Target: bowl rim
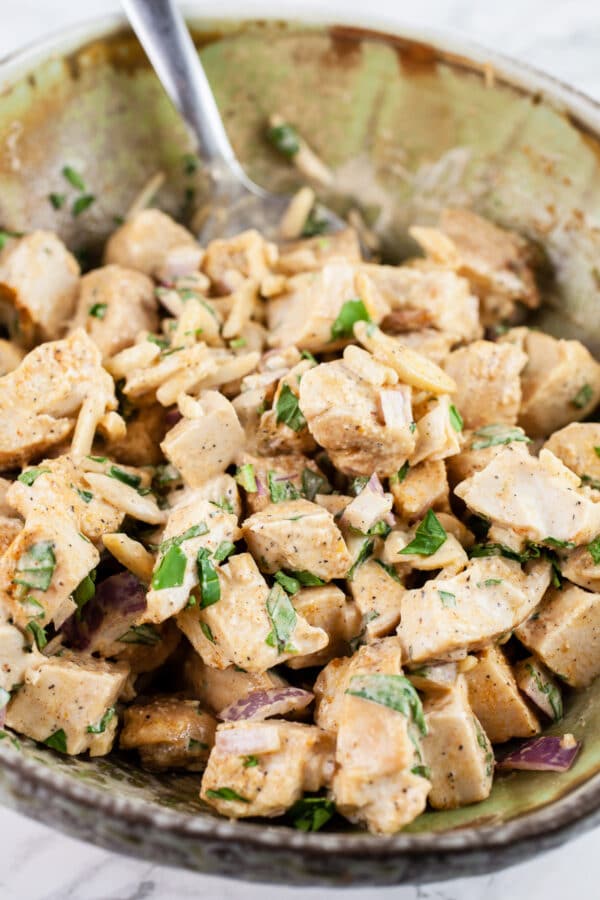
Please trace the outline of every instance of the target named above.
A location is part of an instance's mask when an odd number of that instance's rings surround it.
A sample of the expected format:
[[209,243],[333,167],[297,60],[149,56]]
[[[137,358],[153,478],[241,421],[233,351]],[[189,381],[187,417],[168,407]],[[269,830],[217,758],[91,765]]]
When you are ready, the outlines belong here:
[[[58,792],[73,802],[169,833],[271,849],[284,845],[289,849],[324,857],[332,853],[358,853],[370,859],[409,853],[416,856],[447,853],[458,854],[535,843],[537,849],[554,846],[570,835],[583,832],[600,823],[600,771],[563,796],[536,809],[502,823],[465,826],[446,831],[415,833],[400,832],[391,836],[336,832],[305,833],[285,826],[220,819],[206,814],[177,812],[131,796],[116,797],[25,758],[5,743],[0,744],[0,762],[3,768],[27,781],[27,793]],[[344,14],[338,18],[330,13],[304,10],[299,2],[293,9],[286,9],[285,24],[293,28],[328,27],[343,37],[425,45],[450,62],[481,74],[491,65],[496,80],[529,96],[537,96],[567,116],[579,130],[591,133],[600,141],[600,102],[545,72],[465,38],[459,32],[419,27],[392,16]],[[40,62],[80,50],[88,44],[128,30],[127,19],[119,13],[92,17],[33,41],[0,59],[0,100],[3,92]],[[265,10],[264,3],[222,0],[220,16],[202,16],[197,8],[186,3],[183,8],[185,16],[201,28],[229,22],[281,22],[281,16]]]

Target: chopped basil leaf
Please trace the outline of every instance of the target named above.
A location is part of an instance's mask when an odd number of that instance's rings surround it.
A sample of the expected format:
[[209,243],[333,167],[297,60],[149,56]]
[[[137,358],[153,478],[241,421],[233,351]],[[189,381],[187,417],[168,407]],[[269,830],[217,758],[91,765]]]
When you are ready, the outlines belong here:
[[366,539],[363,543],[359,552],[353,564],[346,574],[346,579],[350,581],[354,579],[357,570],[372,554],[374,547],[374,541],[370,539]]
[[50,585],[56,565],[56,558],[54,552],[54,544],[50,541],[41,541],[31,546],[18,560],[16,568],[20,577],[16,577],[13,581],[27,587],[45,592]]
[[531,558],[539,557],[540,553],[533,550],[528,550],[523,553],[516,551],[504,544],[495,542],[491,542],[486,544],[474,544],[469,550],[469,557],[474,558],[496,556],[500,555],[505,557],[522,563]]
[[594,478],[588,475],[584,474],[581,477],[581,486],[586,485],[596,490],[600,490],[600,480]]
[[116,711],[115,706],[110,706],[106,711],[98,723],[87,726],[87,733],[97,734],[104,733],[107,726],[115,715]]
[[331,819],[335,812],[335,806],[332,801],[324,797],[304,797],[297,801],[290,809],[288,813],[292,820],[294,827],[303,832],[314,832],[318,831]]
[[526,663],[525,667],[532,677],[539,692],[546,696],[551,707],[554,721],[561,719],[563,715],[563,704],[560,692],[550,681],[543,679],[541,671],[530,663]]
[[223,787],[216,789],[208,789],[206,792],[206,796],[214,799],[222,799],[228,801],[236,801],[238,802],[249,803],[248,799],[242,796],[230,787]]
[[295,431],[299,431],[306,426],[306,420],[300,409],[298,397],[293,393],[288,384],[283,384],[276,405],[276,423],[282,422]]
[[163,338],[153,334],[148,334],[146,338],[147,341],[156,345],[162,350],[165,350],[169,348],[170,344],[169,340],[167,338]]
[[415,554],[423,556],[428,556],[432,555],[443,545],[447,538],[447,533],[437,518],[434,512],[430,509],[416,529],[414,539],[404,548],[399,553],[404,555]]
[[203,609],[214,604],[220,600],[221,595],[219,578],[216,570],[209,558],[210,551],[207,548],[203,547],[198,550],[197,559],[197,567],[201,593],[201,600],[200,607]]
[[228,513],[233,514],[234,511],[231,502],[226,498],[224,498],[220,501],[215,501],[213,500],[209,501],[212,505]]
[[28,486],[33,485],[37,478],[41,475],[50,472],[50,469],[43,467],[34,467],[23,472],[18,476],[17,480],[22,483]]
[[194,174],[197,170],[199,165],[199,160],[194,154],[190,153],[185,153],[182,157],[184,172],[186,175],[190,175]]
[[442,590],[437,590],[443,607],[456,607],[456,595],[450,592]]
[[43,743],[50,748],[62,753],[67,753],[67,739],[65,731],[63,729],[59,729],[52,734],[41,743]]
[[93,572],[85,576],[73,592],[72,597],[79,611],[94,597],[96,589],[95,586],[95,580],[96,574],[94,569]]
[[317,360],[313,354],[305,349],[301,351],[301,358],[309,361],[315,365],[318,365]]
[[325,233],[328,229],[328,222],[326,218],[319,218],[318,214],[314,207],[313,207],[306,219],[301,232],[301,237],[308,238]]
[[290,638],[296,626],[297,616],[294,608],[287,594],[279,584],[275,584],[271,589],[266,601],[266,607],[272,629],[266,639],[268,645],[276,648],[279,653],[286,652],[294,652],[295,648],[290,643]]
[[384,520],[380,520],[373,525],[367,532],[368,535],[375,535],[380,536],[384,538],[389,534],[391,530],[391,526],[386,522]]
[[4,249],[8,240],[12,238],[16,238],[22,236],[22,233],[16,232],[11,232],[4,229],[0,229],[0,250]]
[[152,577],[151,585],[154,590],[161,590],[180,586],[183,584],[187,562],[187,557],[178,544],[173,543],[162,557],[158,566]]
[[95,195],[91,194],[84,194],[74,200],[71,211],[73,216],[77,217],[90,207],[94,203],[96,199]]
[[83,179],[79,173],[69,165],[65,165],[62,170],[62,174],[64,177],[72,186],[81,191],[85,191],[86,187]]
[[391,476],[389,480],[390,485],[402,483],[405,479],[409,471],[409,464],[407,460],[396,474]]
[[222,562],[226,560],[231,554],[235,552],[235,544],[230,541],[223,541],[218,545],[217,549],[213,552],[213,557],[216,562]]
[[247,463],[236,468],[235,481],[249,493],[257,493],[257,486],[253,464]]
[[55,210],[61,209],[65,202],[66,198],[65,194],[54,193],[50,193],[48,196],[49,201]]
[[209,625],[205,622],[201,622],[200,627],[202,632],[208,641],[209,640],[214,645],[216,642]]
[[308,501],[314,501],[317,494],[328,494],[332,493],[333,488],[324,476],[308,468],[304,468],[302,475],[302,491]]
[[292,572],[292,575],[302,586],[321,586],[325,584],[325,582],[317,576],[306,570]]
[[478,582],[476,586],[480,589],[483,587],[488,587],[497,585],[502,583],[503,579],[499,578],[488,578],[482,582]]
[[525,434],[521,428],[510,426],[503,424],[489,424],[478,429],[473,433],[477,440],[473,440],[471,444],[471,449],[474,450],[484,449],[492,446],[503,445],[513,442],[530,442],[530,440]]
[[93,499],[93,493],[90,491],[78,488],[75,489],[80,498],[88,505]]
[[295,500],[300,498],[300,493],[290,480],[277,476],[273,470],[269,470],[267,478],[269,491],[271,500],[274,503],[284,502],[288,500]]
[[570,549],[575,547],[575,543],[570,541],[566,541],[557,539],[553,537],[545,537],[541,543],[547,544],[553,547],[558,548],[563,548]]
[[108,476],[120,481],[125,484],[135,489],[138,489],[141,483],[141,476],[132,474],[122,469],[115,465],[111,465],[107,473]]
[[431,779],[431,771],[429,767],[425,765],[420,764],[411,768],[411,773],[422,777],[427,779]]
[[139,644],[149,646],[154,646],[160,642],[161,637],[152,624],[144,624],[136,626],[131,626],[131,628],[118,638],[118,642],[129,644]]
[[449,408],[449,417],[450,423],[453,429],[457,432],[462,432],[464,425],[464,421],[458,410],[454,404],[451,404]]
[[105,456],[95,456],[89,455],[86,457],[92,461],[99,463],[106,463],[109,459]]
[[420,699],[415,689],[409,680],[401,675],[389,675],[377,673],[368,675],[356,675],[351,678],[349,686],[345,693],[365,699],[388,707],[402,714],[408,719],[414,722],[421,734],[427,735],[427,728]]
[[26,627],[31,633],[40,652],[48,643],[45,631],[43,627],[38,624],[35,620],[31,620]]
[[591,386],[586,383],[579,390],[573,398],[571,402],[573,406],[579,409],[583,408],[588,405],[593,398],[593,391]]
[[299,580],[288,575],[281,571],[275,572],[274,578],[284,589],[288,594],[293,595],[299,591],[301,586]]
[[163,553],[171,547],[174,546],[179,546],[184,542],[193,538],[207,534],[209,530],[205,522],[201,522],[196,525],[192,526],[181,534],[165,540],[159,545],[159,551]]
[[242,337],[238,337],[229,341],[229,346],[233,349],[237,349],[242,348],[247,346],[247,342],[246,338]]
[[[37,601],[33,596],[29,595],[18,601],[25,607],[27,612],[31,613],[32,617],[41,619],[45,618],[45,610],[42,604]],[[35,611],[35,614],[32,612]]]
[[331,327],[331,339],[334,340],[352,336],[354,324],[358,321],[363,321],[370,322],[371,318],[363,302],[360,298],[356,298],[347,301],[343,304],[334,322]]
[[243,767],[245,768],[249,768],[258,766],[259,762],[258,758],[254,755],[249,755],[244,758]]
[[188,750],[198,750],[205,751],[209,749],[209,745],[205,742],[195,739],[191,738],[188,742]]
[[597,456],[600,457],[600,446],[594,446],[594,451]]
[[485,751],[485,755],[484,760],[486,764],[486,775],[489,776],[492,774],[494,765],[494,755],[490,743],[477,718],[473,715],[473,722],[475,727],[477,743],[481,749]]
[[402,584],[402,580],[398,574],[392,566],[385,563],[379,559],[375,559],[374,562],[380,566],[386,573],[398,583]]
[[300,140],[297,132],[293,126],[288,123],[282,123],[282,124],[269,128],[267,132],[267,137],[270,142],[281,154],[291,160],[300,150]]
[[587,545],[588,551],[593,561],[596,565],[600,564],[600,535]]

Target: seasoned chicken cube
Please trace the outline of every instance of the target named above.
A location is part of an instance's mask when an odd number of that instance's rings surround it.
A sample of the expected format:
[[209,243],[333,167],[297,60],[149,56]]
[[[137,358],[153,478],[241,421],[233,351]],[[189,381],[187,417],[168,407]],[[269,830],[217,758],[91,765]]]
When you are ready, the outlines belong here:
[[133,344],[139,333],[144,331],[155,332],[158,326],[157,305],[152,281],[141,272],[115,265],[108,265],[85,274],[80,282],[76,308],[71,329],[80,328],[86,331],[100,350],[105,359]]
[[0,377],[17,368],[25,355],[25,351],[20,347],[13,343],[4,339],[0,339]]
[[298,398],[299,385],[303,376],[314,364],[310,361],[304,360],[295,366],[279,381],[274,395],[272,408],[261,414],[256,433],[256,446],[261,455],[311,452],[316,449],[315,442],[299,409]]
[[284,678],[275,671],[255,672],[248,672],[233,666],[223,669],[217,669],[207,665],[196,651],[190,648],[184,661],[182,675],[184,687],[190,691],[191,695],[198,698],[203,707],[214,713],[218,713],[238,700],[256,691],[267,690],[288,684]]
[[588,417],[600,400],[600,365],[578,340],[559,340],[547,334],[525,328],[519,328],[508,332],[500,340],[517,343],[527,354],[528,362],[521,375],[522,399],[518,422],[532,438],[545,437],[571,423]]
[[166,435],[160,446],[167,458],[181,474],[187,485],[197,487],[215,475],[223,473],[241,451],[245,440],[244,432],[240,424],[235,411],[229,400],[217,391],[208,391],[203,393],[198,404],[198,416],[193,418],[183,418]]
[[381,476],[391,475],[398,471],[415,448],[414,426],[412,416],[410,389],[394,383],[392,376],[387,374],[387,367],[381,366],[381,378],[389,377],[389,381],[378,386],[362,377],[342,359],[322,364],[305,373],[300,384],[300,408],[316,441],[326,450],[335,466],[348,475],[371,475],[374,470]]
[[193,606],[182,611],[177,618],[178,625],[207,665],[222,669],[234,664],[249,672],[265,672],[291,657],[313,653],[324,648],[328,642],[328,635],[321,629],[310,626],[295,610],[288,596],[277,583],[270,591],[251,554],[245,553],[235,555],[218,569],[219,600],[207,606]]
[[230,513],[238,517],[241,515],[241,503],[238,486],[233,476],[226,474],[220,474],[211,478],[198,487],[192,488],[183,486],[170,492],[168,499],[172,508],[179,505],[185,505],[193,500],[205,499],[213,506],[221,508],[225,512]]
[[600,457],[596,449],[600,444],[600,423],[587,422],[583,423],[573,423],[552,434],[543,447],[549,450],[582,479],[584,483],[591,483],[590,479],[600,484]]
[[340,519],[340,523],[345,529],[349,528],[365,534],[379,522],[388,518],[393,504],[393,496],[389,493],[385,493],[378,478],[374,474],[354,498],[345,506],[344,511]]
[[305,487],[309,488],[309,495],[327,487],[327,481],[321,474],[315,462],[302,454],[288,453],[275,456],[259,456],[243,451],[237,460],[239,467],[250,466],[256,483],[256,491],[246,490],[245,495],[246,506],[249,514],[260,512],[272,503],[270,484],[278,486],[287,488],[287,484],[291,484],[294,494],[300,495]]
[[[348,581],[348,588],[362,619],[365,640],[370,641],[391,634],[400,622],[401,599],[405,589],[399,577],[375,559],[368,559],[354,571],[352,579]],[[359,626],[354,632],[354,637],[358,636],[361,630]]]
[[6,551],[12,542],[23,528],[23,522],[19,518],[0,516],[0,556]]
[[600,672],[600,594],[592,593],[565,582],[561,588],[548,591],[538,615],[531,617],[514,632],[522,643],[541,658],[548,668],[573,687],[586,687]]
[[9,623],[0,623],[0,688],[9,692],[18,685],[22,684],[29,669],[34,669],[44,661],[44,657],[39,653],[35,647],[30,647],[20,630]]
[[548,450],[542,449],[537,459],[529,454],[525,445],[513,442],[501,450],[485,468],[456,486],[455,494],[463,500],[471,510],[531,541],[542,542],[549,538],[554,542],[587,543],[600,532],[600,506],[579,489],[580,479]]
[[491,424],[482,427],[473,432],[467,431],[463,433],[464,445],[460,452],[446,460],[446,466],[450,485],[453,489],[458,483],[485,469],[495,456],[502,452],[504,446],[515,442],[527,444],[529,440],[521,427],[501,424]]
[[104,257],[106,264],[114,264],[139,271],[149,276],[157,275],[172,252],[181,247],[198,248],[197,269],[201,260],[201,252],[193,235],[185,228],[177,223],[168,215],[156,209],[143,209],[131,217],[111,235],[106,245]]
[[473,710],[489,739],[493,743],[502,743],[512,738],[523,737],[530,737],[541,730],[540,722],[519,691],[516,679],[504,653],[500,647],[494,646],[483,650],[478,654],[479,662],[464,675],[468,685],[469,701]]
[[540,710],[553,721],[559,721],[563,715],[563,704],[561,691],[555,680],[547,668],[537,658],[532,656],[518,662],[514,667],[515,678],[520,691]]
[[446,536],[440,546],[436,549],[430,548],[433,552],[421,553],[418,548],[411,552],[407,552],[411,543],[418,538],[417,531],[421,523],[410,532],[406,532],[400,528],[394,528],[387,537],[381,555],[381,559],[386,565],[408,567],[423,571],[434,571],[442,568],[447,575],[454,574],[464,569],[468,562],[468,557],[460,542],[454,534],[446,532]]
[[532,564],[526,573],[517,562],[500,557],[473,558],[463,571],[451,577],[440,577],[427,581],[422,588],[405,591],[401,601],[401,617],[398,634],[406,663],[411,665],[423,661],[445,658],[459,650],[473,650],[484,646],[517,626],[532,613],[541,600],[550,580],[550,565],[540,560]]
[[348,652],[351,640],[360,632],[362,616],[357,604],[348,600],[342,591],[332,583],[322,586],[303,588],[291,597],[295,611],[310,625],[324,631],[328,636],[328,644],[323,649],[311,654],[291,657],[287,661],[287,665],[293,669],[324,665],[332,659]]
[[301,499],[271,504],[262,511],[251,516],[243,523],[243,534],[250,551],[259,562],[263,571],[273,573],[282,568],[293,572],[308,572],[322,580],[330,581],[336,578],[343,578],[352,564],[352,560],[340,531],[329,512],[317,504]]
[[135,408],[128,414],[125,437],[106,440],[104,447],[104,454],[132,466],[156,466],[165,461],[160,445],[164,438],[169,427],[165,415],[165,410],[159,403],[152,403],[139,408]]
[[25,675],[25,682],[9,703],[6,713],[6,724],[20,733],[71,755],[81,754],[89,750],[91,756],[105,755],[111,750],[117,727],[115,705],[125,685],[129,667],[123,663],[112,664],[89,657],[80,657],[65,653],[60,657],[51,657]]
[[28,348],[38,341],[54,340],[62,336],[75,304],[80,271],[76,259],[54,233],[46,231],[34,231],[21,238],[9,241],[0,254],[0,316],[14,333],[14,339]]
[[410,467],[406,466],[398,473],[390,478],[390,490],[393,496],[394,510],[402,518],[410,522],[423,517],[429,509],[441,510],[448,509],[449,497],[449,487],[444,460],[429,460]]
[[494,768],[494,756],[490,742],[470,705],[465,681],[462,675],[453,687],[443,694],[427,698],[423,706],[427,732],[422,741],[423,758],[429,771],[428,777],[431,782],[431,790],[427,800],[434,809],[453,809],[483,800],[491,793]]
[[353,658],[344,657],[331,660],[319,673],[313,687],[315,698],[315,723],[324,730],[337,735],[346,690],[350,677]]
[[346,304],[358,302],[359,297],[372,321],[379,323],[389,311],[389,306],[382,298],[369,277],[362,268],[339,259],[327,263],[319,272],[303,273],[288,279],[286,293],[270,301],[268,308],[268,321],[271,345],[277,347],[292,345],[314,352],[320,352],[331,347],[333,342],[345,336],[337,324]]
[[269,243],[253,228],[230,238],[213,240],[207,246],[201,270],[210,278],[216,294],[224,295],[234,292],[247,278],[260,283],[269,272],[271,265],[276,262],[277,252],[275,246]]
[[410,682],[402,676],[400,645],[393,637],[360,648],[351,662],[339,714],[339,727],[336,749],[336,771],[332,784],[332,794],[338,809],[352,821],[365,823],[373,833],[393,834],[424,810],[430,782],[413,770],[422,763],[420,738],[426,731],[420,699]]
[[137,703],[125,710],[123,727],[120,737],[120,748],[124,750],[138,750],[143,768],[158,771],[174,768],[184,768],[194,772],[203,770],[214,742],[217,723],[213,716],[202,710],[198,701],[169,696],[158,696]]
[[[234,722],[220,724],[217,729],[215,745],[202,780],[201,799],[228,818],[239,818],[259,816],[270,817],[280,816],[303,796],[304,791],[315,792],[330,782],[333,766],[334,742],[331,736],[315,726],[274,720],[267,722]],[[251,757],[253,765],[247,764]]]
[[484,425],[499,423],[516,424],[521,402],[521,384],[519,376],[527,361],[527,356],[520,348],[512,344],[480,340],[474,342],[451,353],[444,363],[444,370],[456,381],[457,389],[452,398],[460,412],[466,428],[476,429]]
[[331,260],[342,258],[348,263],[355,264],[361,262],[361,252],[357,232],[352,228],[347,228],[324,236],[320,235],[295,241],[291,241],[280,247],[278,259],[275,264],[276,271],[288,276],[310,271],[318,271]]

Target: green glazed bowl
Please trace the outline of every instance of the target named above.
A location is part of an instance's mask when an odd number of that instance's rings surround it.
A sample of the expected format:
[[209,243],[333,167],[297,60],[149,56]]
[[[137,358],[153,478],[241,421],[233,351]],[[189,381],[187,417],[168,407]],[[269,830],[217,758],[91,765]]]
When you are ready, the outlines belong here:
[[[293,189],[296,174],[269,149],[263,138],[266,116],[276,110],[294,123],[337,174],[335,191],[326,200],[341,210],[357,204],[380,233],[388,254],[399,257],[413,250],[406,231],[408,223],[433,223],[442,205],[467,206],[534,239],[547,258],[545,327],[562,336],[579,336],[600,353],[600,108],[587,98],[519,64],[439,36],[375,32],[359,26],[279,22],[202,21],[189,17],[234,146],[252,178],[273,189]],[[396,836],[381,838],[336,826],[318,834],[305,834],[278,824],[234,823],[216,817],[198,801],[199,776],[154,776],[119,756],[95,760],[68,758],[2,731],[0,743],[0,789],[2,801],[46,824],[115,850],[208,873],[291,884],[390,884],[451,878],[498,869],[558,844],[600,822],[600,679],[587,690],[573,695],[556,733],[573,732],[584,748],[570,772],[500,774],[488,801],[452,812],[428,812]],[[189,141],[138,45],[119,19],[83,26],[31,48],[0,65],[0,226],[14,230],[55,228],[72,248],[91,259],[146,180],[159,169],[168,176],[156,204],[183,219],[202,196],[201,176],[184,165]],[[82,173],[97,201],[83,214],[73,219],[69,204],[56,211],[47,195],[66,190],[61,170],[67,163]]]

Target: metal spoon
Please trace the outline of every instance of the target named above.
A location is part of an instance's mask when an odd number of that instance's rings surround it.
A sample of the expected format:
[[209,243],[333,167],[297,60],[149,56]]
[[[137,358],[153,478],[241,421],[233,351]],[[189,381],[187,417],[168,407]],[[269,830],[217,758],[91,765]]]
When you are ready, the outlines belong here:
[[[253,226],[271,238],[276,236],[279,223],[290,201],[290,196],[268,192],[248,178],[237,159],[229,141],[207,78],[196,49],[180,12],[172,0],[122,0],[122,5],[135,32],[168,95],[188,126],[200,157],[204,160],[212,188],[212,195],[207,206],[209,210],[198,238],[204,244],[217,237],[229,237]],[[328,233],[346,227],[346,223],[330,210],[318,204],[318,218],[324,222]]]

